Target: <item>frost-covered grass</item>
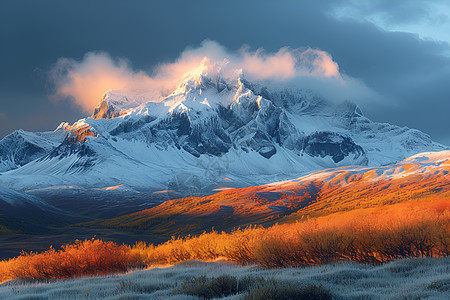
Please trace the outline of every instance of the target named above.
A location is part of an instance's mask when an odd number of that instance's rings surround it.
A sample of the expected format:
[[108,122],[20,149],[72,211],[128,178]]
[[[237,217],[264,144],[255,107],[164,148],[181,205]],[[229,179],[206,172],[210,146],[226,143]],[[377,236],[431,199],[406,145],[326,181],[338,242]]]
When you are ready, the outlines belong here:
[[168,268],[157,268],[141,271],[136,271],[122,275],[72,279],[47,282],[26,282],[18,280],[7,282],[0,286],[0,299],[7,299],[199,299],[206,299],[214,297],[230,299],[278,299],[283,296],[289,296],[308,299],[418,299],[447,299],[450,292],[450,258],[407,259],[399,260],[380,265],[370,265],[345,262],[314,267],[294,268],[285,268],[273,270],[265,270],[255,266],[240,266],[224,263],[185,262]]

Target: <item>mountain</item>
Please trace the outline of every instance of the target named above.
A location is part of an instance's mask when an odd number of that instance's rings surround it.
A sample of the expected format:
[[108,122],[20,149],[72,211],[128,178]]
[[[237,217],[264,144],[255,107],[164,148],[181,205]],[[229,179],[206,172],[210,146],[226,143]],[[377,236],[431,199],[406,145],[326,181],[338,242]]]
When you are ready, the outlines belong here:
[[144,91],[108,91],[90,116],[73,124],[63,123],[53,132],[33,133],[18,131],[0,141],[0,185],[15,190],[25,191],[57,186],[76,186],[86,188],[103,188],[120,185],[124,187],[157,194],[166,199],[184,195],[203,195],[221,187],[241,187],[288,179],[326,168],[348,165],[375,166],[391,163],[421,152],[448,149],[432,141],[429,136],[417,130],[369,121],[355,104],[348,102],[338,104],[322,98],[316,92],[288,87],[274,87],[270,84],[248,81],[242,73],[230,77],[212,69],[204,61],[199,67],[183,75],[174,89],[164,97],[156,98]]
[[393,164],[380,167],[344,167],[325,170],[298,178],[259,186],[225,190],[209,196],[201,197],[190,197],[171,200],[149,209],[108,220],[98,220],[84,225],[93,228],[111,228],[149,234],[152,233],[167,237],[192,234],[198,234],[210,229],[230,231],[234,228],[257,224],[267,225],[289,223],[318,217],[335,215],[338,221],[340,215],[351,212],[355,218],[384,210],[394,209],[396,204],[417,203],[426,205],[432,202],[436,205],[440,201],[443,212],[447,207],[450,194],[450,150],[441,152],[423,153]]
[[18,168],[30,162],[47,154],[57,147],[63,141],[65,134],[54,132],[33,133],[31,132],[26,132],[22,130],[18,130],[5,137],[0,141],[0,172],[2,172]]
[[9,233],[13,232],[20,233],[32,233],[48,231],[49,227],[59,226],[67,224],[69,220],[76,222],[86,221],[86,218],[77,218],[70,214],[58,209],[35,196],[0,187],[0,233]]

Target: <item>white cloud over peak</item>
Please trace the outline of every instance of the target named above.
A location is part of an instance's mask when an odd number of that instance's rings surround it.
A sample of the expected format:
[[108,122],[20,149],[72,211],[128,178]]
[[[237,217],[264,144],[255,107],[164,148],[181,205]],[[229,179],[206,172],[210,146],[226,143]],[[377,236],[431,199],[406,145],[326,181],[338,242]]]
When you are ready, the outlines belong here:
[[156,66],[151,74],[140,70],[133,70],[127,60],[119,58],[114,58],[105,52],[89,52],[79,61],[68,58],[59,58],[50,73],[50,79],[55,88],[54,99],[71,98],[86,111],[90,112],[98,103],[105,92],[109,90],[132,90],[147,94],[146,100],[157,101],[175,88],[182,75],[195,69],[203,62],[207,64],[208,72],[220,72],[220,76],[233,78],[242,71],[248,80],[263,81],[270,85],[291,84],[303,88],[313,89],[331,100],[351,100],[356,101],[376,95],[360,81],[340,73],[338,63],[333,60],[330,54],[322,50],[309,48],[293,49],[285,46],[274,53],[268,53],[261,48],[255,51],[250,50],[249,47],[243,47],[237,51],[230,51],[217,42],[206,40],[198,47],[192,47],[185,49],[175,61]]

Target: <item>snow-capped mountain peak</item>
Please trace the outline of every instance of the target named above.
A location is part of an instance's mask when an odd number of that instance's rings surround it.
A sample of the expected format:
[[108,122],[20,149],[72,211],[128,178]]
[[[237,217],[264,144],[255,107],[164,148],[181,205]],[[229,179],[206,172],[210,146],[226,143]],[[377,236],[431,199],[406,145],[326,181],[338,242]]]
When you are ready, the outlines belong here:
[[108,119],[121,116],[126,114],[132,109],[137,107],[141,104],[139,100],[128,96],[123,93],[126,91],[116,91],[110,90],[105,93],[97,107],[95,108],[91,117],[94,119],[99,119],[103,118]]
[[[424,151],[443,150],[447,148],[432,141],[429,136],[419,131],[387,124],[373,122],[364,116],[358,106],[349,102],[338,104],[323,98],[313,91],[290,88],[269,87],[260,82],[249,81],[236,69],[234,74],[224,70],[224,65],[212,64],[205,58],[198,67],[180,77],[179,83],[166,97],[158,98],[143,91],[108,91],[103,97],[90,118],[83,119],[72,125],[63,122],[55,132],[40,134],[27,133],[26,143],[12,144],[12,138],[4,138],[0,143],[1,170],[6,171],[0,179],[2,184],[26,187],[29,181],[22,179],[29,175],[34,179],[43,176],[42,185],[60,185],[75,184],[97,186],[122,184],[134,187],[166,188],[174,182],[195,180],[197,186],[207,186],[226,177],[240,185],[264,183],[300,175],[325,168],[346,165],[368,165],[373,166],[390,163]],[[26,149],[39,144],[39,150],[28,155]],[[8,159],[13,156],[21,159]]]
[[178,80],[177,88],[173,92],[172,94],[179,94],[188,92],[190,89],[194,89],[202,86],[203,80],[208,78],[208,70],[211,74],[211,67],[207,67],[210,63],[208,58],[204,57],[200,64],[196,67],[180,76]]

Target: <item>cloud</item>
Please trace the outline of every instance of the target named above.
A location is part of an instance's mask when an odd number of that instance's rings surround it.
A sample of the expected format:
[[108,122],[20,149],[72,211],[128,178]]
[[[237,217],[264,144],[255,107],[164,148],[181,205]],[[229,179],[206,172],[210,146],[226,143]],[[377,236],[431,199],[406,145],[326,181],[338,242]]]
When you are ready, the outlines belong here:
[[438,5],[445,4],[445,1],[435,1],[431,3],[421,0],[399,0],[395,1],[387,0],[381,0],[363,1],[352,0],[346,1],[334,2],[332,5],[333,9],[333,13],[339,16],[355,17],[360,18],[376,18],[380,21],[392,24],[398,24],[418,22],[427,21],[431,22],[433,17],[435,17],[435,9]]
[[173,62],[157,65],[151,74],[139,70],[135,71],[125,59],[115,58],[104,52],[88,52],[81,61],[65,58],[60,58],[52,69],[50,78],[55,88],[54,99],[70,98],[87,112],[91,111],[98,103],[104,93],[109,90],[120,90],[137,92],[147,96],[141,98],[145,101],[157,101],[176,87],[182,75],[198,68],[201,63],[206,64],[208,75],[235,79],[241,72],[248,80],[263,81],[270,86],[276,86],[281,84],[294,85],[304,88],[318,90],[322,95],[331,97],[340,101],[350,98],[360,98],[373,94],[362,82],[340,73],[338,63],[333,60],[330,54],[322,50],[309,48],[292,49],[286,46],[273,53],[267,53],[261,48],[254,51],[245,46],[237,51],[230,51],[216,42],[207,40],[198,47],[194,48],[188,48]]
[[398,0],[394,1],[388,0],[383,0],[361,1],[352,0],[350,1],[337,1],[332,3],[331,14],[340,19],[351,18],[353,19],[372,23],[386,30],[391,31],[408,32],[416,35],[423,39],[433,39],[439,41],[443,41],[450,43],[448,32],[448,28],[450,24],[450,2],[443,0],[428,1],[420,0]]
[[81,61],[65,58],[60,58],[50,72],[50,79],[55,87],[55,93],[54,98],[59,99],[68,97],[73,99],[77,104],[87,111],[89,111],[96,106],[104,93],[110,89],[122,89],[126,88],[135,89],[140,89],[153,83],[151,78],[142,71],[134,72],[129,65],[124,59],[114,59],[108,54],[104,52],[90,52],[85,55]]
[[295,77],[340,77],[338,64],[332,60],[331,55],[324,51],[309,48],[299,49],[292,49],[288,47],[284,47],[273,53],[266,53],[262,47],[253,52],[247,46],[243,46],[240,50],[233,52],[228,50],[216,42],[208,40],[202,42],[201,46],[197,48],[187,48],[174,63],[161,66],[159,71],[164,73],[168,70],[178,70],[182,68],[184,72],[200,63],[206,56],[212,64],[221,64],[221,71],[227,74],[232,74],[237,70],[242,70],[245,75],[257,80],[264,80],[271,79],[281,81],[291,79]]

